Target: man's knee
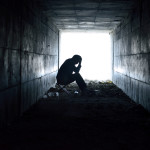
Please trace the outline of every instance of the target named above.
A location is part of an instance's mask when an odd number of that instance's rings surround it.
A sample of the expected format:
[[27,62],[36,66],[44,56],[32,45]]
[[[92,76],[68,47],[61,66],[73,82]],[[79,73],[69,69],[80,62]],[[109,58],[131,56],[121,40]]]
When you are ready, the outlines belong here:
[[80,73],[76,73],[75,77],[77,81],[78,80],[83,80],[82,75],[81,77]]
[[75,73],[75,78],[78,78],[82,76],[78,73]]

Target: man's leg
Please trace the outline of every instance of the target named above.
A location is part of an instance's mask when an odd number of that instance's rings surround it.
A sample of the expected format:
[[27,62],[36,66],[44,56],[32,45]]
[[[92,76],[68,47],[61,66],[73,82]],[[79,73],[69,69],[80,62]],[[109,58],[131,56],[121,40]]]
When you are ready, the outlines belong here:
[[74,73],[76,74],[73,74],[69,76],[65,76],[58,80],[57,78],[59,84],[61,84],[66,85],[71,83],[75,81],[77,82],[75,83],[77,83],[79,87],[82,92],[87,89],[85,88],[87,87],[85,82],[82,77],[79,73]]
[[82,92],[85,90],[86,90],[87,86],[81,75],[79,73],[75,73],[77,74],[74,74],[76,82],[77,83],[79,87]]
[[74,75],[70,75],[70,76],[65,75],[63,76],[60,78],[61,77],[57,78],[57,82],[58,84],[67,85],[75,81],[76,80]]

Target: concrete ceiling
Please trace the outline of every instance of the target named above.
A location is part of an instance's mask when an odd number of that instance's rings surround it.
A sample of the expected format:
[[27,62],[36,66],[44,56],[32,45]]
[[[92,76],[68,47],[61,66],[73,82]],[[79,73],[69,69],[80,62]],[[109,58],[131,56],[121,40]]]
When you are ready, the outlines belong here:
[[42,9],[43,13],[47,15],[50,19],[52,19],[55,25],[60,29],[74,29],[103,30],[113,30],[121,21],[123,19],[131,12],[134,7],[134,4],[135,0],[36,0],[38,4],[38,6]]

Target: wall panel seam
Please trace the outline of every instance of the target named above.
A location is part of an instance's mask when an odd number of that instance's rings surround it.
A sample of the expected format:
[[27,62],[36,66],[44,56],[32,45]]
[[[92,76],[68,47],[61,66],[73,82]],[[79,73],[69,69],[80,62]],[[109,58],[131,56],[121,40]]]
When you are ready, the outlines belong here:
[[139,53],[126,55],[117,55],[113,57],[120,57],[129,56],[142,55],[147,55],[148,54],[149,56],[150,52],[146,52],[148,53]]
[[137,81],[140,82],[144,83],[148,85],[150,85],[149,83],[139,80],[129,76],[116,71],[114,71],[122,75],[132,79]]
[[40,79],[46,76],[48,76],[52,74],[58,72],[56,71],[58,70],[54,71],[48,74],[46,74],[40,77],[32,79],[33,80],[29,80],[21,83],[22,84],[24,84],[35,80]]

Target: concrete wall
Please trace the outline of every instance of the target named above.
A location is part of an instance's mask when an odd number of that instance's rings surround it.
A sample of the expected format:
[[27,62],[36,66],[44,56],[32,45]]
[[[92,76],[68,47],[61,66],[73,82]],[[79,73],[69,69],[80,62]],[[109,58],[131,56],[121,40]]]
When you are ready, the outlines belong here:
[[113,61],[114,67],[113,78],[113,82],[119,87],[130,97],[137,103],[143,105],[146,109],[150,111],[150,11],[149,7],[150,5],[150,1],[148,0],[137,0],[137,5],[135,10],[131,13],[130,14],[114,32],[113,34],[114,62]]
[[47,21],[47,18],[39,11],[34,3],[27,0],[21,1],[13,0],[6,0],[0,2],[0,127],[4,126],[8,124],[15,118],[20,115],[39,99],[50,87],[54,85],[56,73],[58,68],[58,29],[49,21]]

